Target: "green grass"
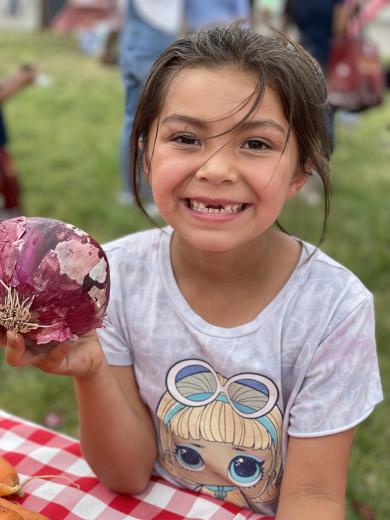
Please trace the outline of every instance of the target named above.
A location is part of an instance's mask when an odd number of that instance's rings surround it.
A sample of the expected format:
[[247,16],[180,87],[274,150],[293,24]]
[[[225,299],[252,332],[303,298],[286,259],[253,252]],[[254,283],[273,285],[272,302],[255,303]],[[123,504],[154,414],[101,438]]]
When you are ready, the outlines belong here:
[[[80,53],[72,41],[48,34],[12,33],[1,32],[0,37],[0,75],[12,72],[18,64],[29,62],[40,63],[41,71],[54,79],[51,87],[35,86],[21,93],[7,103],[6,112],[12,139],[12,151],[21,175],[24,192],[25,213],[62,219],[78,225],[103,242],[148,226],[148,222],[134,209],[116,204],[120,183],[118,157],[123,108],[123,92],[117,68],[104,66]],[[365,113],[353,127],[337,123],[337,145],[333,160],[332,176],[334,189],[330,222],[323,249],[356,273],[375,295],[377,318],[377,337],[385,395],[389,392],[390,370],[390,356],[388,339],[390,335],[390,245],[388,236],[389,214],[387,195],[390,191],[390,98],[383,106]],[[347,520],[359,520],[349,504],[355,499],[366,502],[376,510],[378,520],[390,519],[390,472],[389,468],[390,420],[389,404],[385,401],[358,429],[351,460],[348,488],[349,510]],[[43,374],[31,368],[13,369],[0,362],[0,408],[41,423],[48,411],[57,411],[62,418],[61,431],[77,436],[78,428],[76,408],[71,380]],[[313,242],[317,242],[320,234],[321,212],[319,207],[309,205],[300,197],[289,204],[282,221],[289,231]]]

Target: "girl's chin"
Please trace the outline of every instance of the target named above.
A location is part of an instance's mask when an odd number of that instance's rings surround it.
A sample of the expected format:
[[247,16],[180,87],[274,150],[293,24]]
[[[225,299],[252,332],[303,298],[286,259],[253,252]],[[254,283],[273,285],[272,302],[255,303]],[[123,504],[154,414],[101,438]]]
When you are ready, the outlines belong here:
[[177,235],[182,238],[185,242],[199,251],[202,251],[206,253],[224,253],[240,247],[242,244],[242,237],[234,237],[234,232],[224,233],[207,232],[195,233],[181,233],[178,230]]

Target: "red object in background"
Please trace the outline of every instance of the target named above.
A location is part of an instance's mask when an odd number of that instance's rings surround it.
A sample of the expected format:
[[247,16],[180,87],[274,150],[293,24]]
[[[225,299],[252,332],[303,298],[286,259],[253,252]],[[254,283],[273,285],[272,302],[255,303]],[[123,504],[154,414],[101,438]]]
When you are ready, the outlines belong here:
[[13,164],[12,157],[4,147],[0,147],[0,210],[16,210],[18,214],[20,211],[20,188],[16,171]]
[[51,26],[54,31],[60,33],[68,33],[76,30],[93,28],[98,22],[115,22],[119,15],[116,0],[70,0],[60,11],[54,19]]
[[383,100],[385,89],[385,77],[377,45],[363,35],[356,36],[346,35],[346,36],[333,40],[327,70],[328,92],[329,101],[332,107],[352,111],[358,111],[381,104]]

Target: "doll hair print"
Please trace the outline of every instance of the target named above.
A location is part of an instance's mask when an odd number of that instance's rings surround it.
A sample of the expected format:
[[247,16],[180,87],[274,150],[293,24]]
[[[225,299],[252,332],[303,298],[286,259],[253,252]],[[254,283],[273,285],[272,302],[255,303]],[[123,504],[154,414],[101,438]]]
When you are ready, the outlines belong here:
[[[329,171],[329,161],[331,150],[327,129],[327,93],[325,80],[319,64],[298,44],[282,34],[262,35],[237,23],[229,25],[207,28],[179,39],[167,48],[156,61],[151,69],[140,98],[135,116],[130,146],[132,169],[132,180],[135,200],[144,212],[137,188],[142,171],[143,154],[146,150],[153,151],[153,142],[148,142],[150,128],[155,121],[159,121],[165,98],[172,82],[182,70],[190,68],[216,68],[233,66],[242,71],[254,74],[257,79],[256,91],[236,110],[249,106],[247,112],[243,119],[247,119],[261,103],[266,85],[270,87],[278,94],[286,120],[289,125],[286,143],[293,129],[297,139],[300,165],[305,169],[309,160],[313,167],[307,174],[315,172],[320,176],[324,190],[324,214],[321,241],[325,230],[329,211],[330,188]],[[143,143],[142,151],[139,146],[141,139]]]

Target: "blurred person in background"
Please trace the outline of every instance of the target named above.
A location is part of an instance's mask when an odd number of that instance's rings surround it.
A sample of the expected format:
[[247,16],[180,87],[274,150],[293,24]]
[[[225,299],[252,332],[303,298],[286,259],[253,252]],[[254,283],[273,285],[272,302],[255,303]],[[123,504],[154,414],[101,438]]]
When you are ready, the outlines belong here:
[[349,9],[346,5],[344,0],[287,0],[284,11],[285,21],[285,27],[288,28],[291,23],[295,25],[299,32],[300,43],[306,48],[325,70],[328,60],[331,42],[332,38],[343,34],[346,28],[349,17]]
[[185,28],[187,32],[194,32],[204,27],[215,25],[231,23],[235,21],[250,22],[252,17],[251,12],[253,8],[253,3],[248,0],[185,0]]
[[5,7],[4,14],[11,16],[16,16],[19,14],[21,6],[19,0],[8,0]]
[[[347,5],[350,7],[351,19],[348,25],[348,31],[352,34],[358,34],[366,24],[368,24],[375,19],[382,9],[390,6],[390,0],[345,0]],[[388,63],[384,71],[385,73],[386,87],[390,89],[390,66]]]
[[383,8],[390,5],[390,0],[345,0],[345,5],[349,8],[350,18],[348,25],[348,32],[352,34],[358,34],[366,24],[372,21]]
[[30,85],[34,82],[36,75],[36,68],[30,65],[24,65],[12,75],[8,76],[0,81],[0,220],[11,218],[20,214],[21,210],[21,196],[20,187],[17,174],[8,146],[9,141],[3,108],[3,104],[21,90]]
[[93,28],[99,22],[110,20],[116,16],[118,8],[117,5],[117,0],[68,0],[65,5],[54,18],[51,27],[55,32],[62,33],[68,33],[80,29],[84,29]]
[[[292,23],[298,30],[299,34],[298,38],[300,42],[311,55],[317,60],[325,73],[328,62],[332,39],[342,35],[346,30],[350,14],[350,8],[346,5],[345,0],[287,0],[284,11],[284,29],[287,30]],[[328,135],[332,150],[334,147],[334,115],[332,110],[328,111]]]
[[[130,154],[129,144],[137,102],[145,79],[152,64],[164,49],[176,39],[181,28],[183,8],[183,0],[128,0],[126,13],[120,37],[119,50],[119,65],[125,92],[125,117],[121,141],[121,170],[122,188],[119,201],[123,204],[130,204],[133,200],[131,181],[131,171],[129,158]],[[140,187],[141,195],[146,201],[151,200],[150,189],[146,182]],[[153,208],[150,204],[148,210],[153,214]]]

